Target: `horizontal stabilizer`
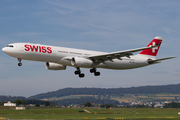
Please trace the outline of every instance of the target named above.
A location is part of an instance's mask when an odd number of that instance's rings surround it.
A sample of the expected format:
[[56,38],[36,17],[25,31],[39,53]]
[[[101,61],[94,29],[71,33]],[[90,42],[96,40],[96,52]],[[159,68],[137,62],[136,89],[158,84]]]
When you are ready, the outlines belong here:
[[163,60],[172,59],[177,57],[169,57],[167,58],[163,58],[154,60],[150,59],[148,61],[149,64],[152,64],[161,62]]

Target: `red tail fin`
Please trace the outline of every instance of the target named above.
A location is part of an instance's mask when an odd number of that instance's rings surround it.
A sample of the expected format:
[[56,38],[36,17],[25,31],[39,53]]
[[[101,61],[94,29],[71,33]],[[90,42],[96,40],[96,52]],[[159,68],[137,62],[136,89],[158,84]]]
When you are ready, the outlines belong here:
[[161,37],[155,37],[149,44],[147,47],[154,45],[159,45],[157,47],[149,49],[144,50],[140,53],[139,54],[149,55],[152,56],[156,56],[160,47],[161,43],[163,38]]

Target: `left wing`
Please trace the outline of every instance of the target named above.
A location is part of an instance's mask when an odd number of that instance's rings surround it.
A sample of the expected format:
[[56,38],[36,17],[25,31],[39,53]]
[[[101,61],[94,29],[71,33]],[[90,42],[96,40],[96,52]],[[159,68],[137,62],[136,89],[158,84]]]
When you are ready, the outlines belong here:
[[95,62],[100,63],[108,60],[113,62],[113,60],[111,59],[116,59],[114,58],[121,60],[122,60],[121,57],[126,57],[130,58],[130,55],[134,55],[131,53],[141,51],[143,50],[157,47],[159,44],[157,45],[146,47],[145,47],[134,49],[129,50],[121,51],[116,52],[108,53],[97,55],[88,56],[88,58]]

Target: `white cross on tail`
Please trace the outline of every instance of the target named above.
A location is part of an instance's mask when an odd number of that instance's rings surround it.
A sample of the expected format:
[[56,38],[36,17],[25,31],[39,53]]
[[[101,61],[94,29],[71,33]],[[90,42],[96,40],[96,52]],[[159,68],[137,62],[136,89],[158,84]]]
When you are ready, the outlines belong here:
[[[155,50],[159,48],[158,47],[154,47],[153,49],[152,47],[152,52],[155,53]],[[153,46],[157,45],[154,43],[156,42],[151,43],[154,45],[150,45],[150,47]]]

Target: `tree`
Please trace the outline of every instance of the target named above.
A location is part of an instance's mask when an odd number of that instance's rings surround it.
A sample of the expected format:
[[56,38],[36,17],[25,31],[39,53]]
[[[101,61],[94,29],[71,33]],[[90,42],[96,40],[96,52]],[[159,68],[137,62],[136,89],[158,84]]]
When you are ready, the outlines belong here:
[[0,106],[4,106],[4,103],[7,103],[5,102],[0,102]]
[[104,108],[105,106],[106,105],[102,104],[101,103],[100,108]]
[[91,103],[89,102],[87,102],[83,105],[86,107],[91,107]]
[[40,104],[35,104],[36,107],[40,107]]
[[45,104],[45,106],[49,106],[50,105],[49,101],[46,101]]
[[167,104],[163,107],[166,108],[180,108],[180,103],[173,102],[171,103]]
[[19,105],[26,105],[26,102],[23,100],[18,99],[13,102],[16,103],[17,107]]

